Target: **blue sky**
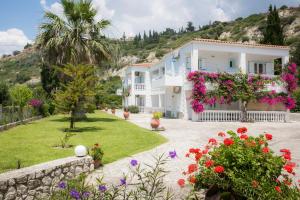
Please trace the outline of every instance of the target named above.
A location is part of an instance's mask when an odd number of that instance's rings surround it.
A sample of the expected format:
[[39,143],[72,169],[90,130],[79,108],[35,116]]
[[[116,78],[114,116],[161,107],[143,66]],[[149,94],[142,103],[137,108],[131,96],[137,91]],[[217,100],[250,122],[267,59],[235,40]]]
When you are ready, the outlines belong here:
[[[185,26],[187,21],[193,21],[196,26],[206,24],[210,21],[216,21],[214,20],[225,21],[232,20],[241,16],[247,16],[253,13],[266,12],[270,3],[275,4],[279,7],[284,4],[290,6],[300,6],[300,0],[207,0],[117,0],[93,0],[93,5],[99,12],[98,19],[103,18],[110,19],[112,23],[112,27],[106,32],[110,37],[120,37],[125,31],[126,35],[131,36],[144,30],[154,29],[160,31],[168,27],[179,29],[181,26]],[[38,31],[38,26],[43,21],[43,10],[49,10],[58,14],[62,13],[59,0],[2,0],[0,8],[0,54],[9,53],[14,50],[19,50],[28,42],[32,42],[35,38]]]

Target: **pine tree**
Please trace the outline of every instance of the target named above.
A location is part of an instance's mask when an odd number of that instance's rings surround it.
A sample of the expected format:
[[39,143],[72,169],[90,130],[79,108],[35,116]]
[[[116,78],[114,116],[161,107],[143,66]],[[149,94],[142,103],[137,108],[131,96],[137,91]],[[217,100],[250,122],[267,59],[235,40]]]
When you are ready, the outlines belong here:
[[187,28],[185,29],[189,32],[191,32],[195,31],[195,27],[194,27],[192,22],[190,20],[187,24]]
[[284,41],[283,29],[281,25],[280,18],[277,11],[276,6],[272,7],[272,5],[270,5],[269,8],[269,13],[267,19],[267,23],[266,28],[263,34],[264,38],[263,37],[262,43],[266,44],[279,45],[283,45]]

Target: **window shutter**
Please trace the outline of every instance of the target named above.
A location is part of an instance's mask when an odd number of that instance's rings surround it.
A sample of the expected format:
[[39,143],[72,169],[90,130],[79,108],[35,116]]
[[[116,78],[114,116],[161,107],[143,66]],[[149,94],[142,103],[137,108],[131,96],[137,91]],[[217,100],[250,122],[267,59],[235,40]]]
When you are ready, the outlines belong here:
[[266,74],[270,75],[274,75],[274,64],[272,63],[267,63],[266,66]]
[[248,71],[249,73],[253,73],[254,74],[255,73],[254,66],[254,62],[249,62],[249,66]]

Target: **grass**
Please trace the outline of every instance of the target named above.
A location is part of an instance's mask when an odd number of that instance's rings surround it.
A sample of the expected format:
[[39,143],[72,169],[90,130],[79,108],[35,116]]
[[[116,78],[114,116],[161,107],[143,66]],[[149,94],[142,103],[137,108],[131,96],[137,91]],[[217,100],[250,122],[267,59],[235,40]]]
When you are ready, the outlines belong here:
[[[36,121],[29,124],[19,126],[1,133],[0,134],[0,172],[11,170],[16,168],[19,159],[22,167],[28,166],[52,160],[74,155],[73,148],[62,149],[52,147],[60,143],[60,138],[64,136],[63,130],[69,126],[67,115],[56,115]],[[72,145],[77,145],[81,144],[90,147],[97,142],[102,145],[105,154],[104,157],[104,163],[109,163],[124,157],[132,155],[136,153],[144,151],[166,142],[166,139],[156,133],[139,127],[133,124],[121,119],[103,112],[98,112],[88,115],[88,120],[76,123],[76,127],[81,131],[71,138],[69,143]]]

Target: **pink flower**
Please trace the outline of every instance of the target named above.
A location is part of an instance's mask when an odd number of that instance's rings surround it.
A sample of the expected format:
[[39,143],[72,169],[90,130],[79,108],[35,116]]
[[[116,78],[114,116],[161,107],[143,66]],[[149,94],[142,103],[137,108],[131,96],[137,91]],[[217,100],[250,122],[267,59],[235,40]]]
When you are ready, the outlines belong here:
[[200,113],[204,111],[204,107],[202,103],[201,103],[197,100],[193,100],[192,102],[192,106],[193,110],[197,113]]

